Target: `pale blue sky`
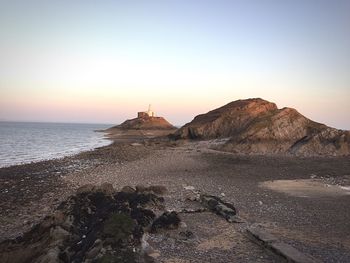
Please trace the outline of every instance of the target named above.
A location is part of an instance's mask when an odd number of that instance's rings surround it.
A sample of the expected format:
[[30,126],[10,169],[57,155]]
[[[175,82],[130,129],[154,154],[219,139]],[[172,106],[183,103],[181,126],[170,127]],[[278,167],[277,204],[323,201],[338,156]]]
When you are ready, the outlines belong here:
[[98,122],[115,123],[134,116],[136,111],[143,110],[151,102],[156,111],[176,124],[182,124],[191,120],[194,116],[237,99],[260,97],[276,102],[279,107],[288,106],[296,108],[307,117],[339,128],[350,129],[350,5],[350,1],[299,0],[289,1],[266,0],[248,1],[165,1],[31,1],[0,1],[0,119],[19,120]]

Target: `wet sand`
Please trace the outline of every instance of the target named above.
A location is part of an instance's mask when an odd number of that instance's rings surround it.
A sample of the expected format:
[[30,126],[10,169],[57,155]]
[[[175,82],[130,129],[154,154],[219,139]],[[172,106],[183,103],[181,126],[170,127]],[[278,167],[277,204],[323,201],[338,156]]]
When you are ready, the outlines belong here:
[[[188,200],[188,186],[205,193],[221,196],[224,200],[234,204],[242,218],[249,223],[260,223],[272,233],[288,243],[324,262],[350,262],[350,256],[350,195],[334,195],[298,196],[262,186],[268,182],[280,180],[316,180],[334,186],[340,185],[347,186],[350,169],[350,158],[303,158],[281,157],[246,156],[224,153],[208,149],[208,142],[172,142],[164,140],[151,140],[139,137],[136,144],[129,138],[112,145],[63,159],[0,169],[1,190],[0,194],[1,222],[0,234],[3,239],[16,236],[29,228],[46,215],[52,212],[59,203],[85,183],[98,184],[110,181],[117,190],[126,185],[165,185],[169,192],[166,198],[167,209],[179,211],[192,204]],[[177,244],[174,238],[160,242],[155,236],[153,240],[154,245],[160,252],[160,262],[224,262],[229,259],[239,262],[280,262],[276,258],[247,240],[239,224],[227,226],[225,220],[207,215],[184,215],[183,220],[196,234],[197,238],[190,242],[190,250],[182,248],[183,244]],[[206,228],[218,229],[217,238]]]

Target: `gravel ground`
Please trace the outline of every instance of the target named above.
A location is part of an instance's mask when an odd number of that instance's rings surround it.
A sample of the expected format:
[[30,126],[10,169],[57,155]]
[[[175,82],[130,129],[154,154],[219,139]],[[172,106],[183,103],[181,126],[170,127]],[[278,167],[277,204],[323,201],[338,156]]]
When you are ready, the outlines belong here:
[[[1,189],[0,201],[2,222],[0,232],[3,238],[12,237],[28,228],[35,222],[54,209],[55,205],[72,193],[79,187],[87,183],[91,184],[112,183],[117,190],[126,185],[165,185],[169,193],[165,196],[167,209],[180,211],[187,206],[185,201],[191,193],[184,187],[191,186],[202,192],[218,196],[222,196],[224,200],[234,204],[242,218],[251,223],[257,222],[286,242],[324,262],[350,262],[350,196],[308,198],[294,197],[258,186],[261,182],[273,180],[300,179],[307,179],[315,175],[329,182],[342,183],[350,173],[350,158],[305,158],[249,156],[241,156],[210,150],[205,142],[194,142],[177,145],[153,141],[148,143],[134,144],[127,143],[109,146],[98,150],[81,154],[77,156],[35,165],[37,170],[23,166],[0,169],[1,186],[7,181],[10,189],[28,175],[27,191],[36,193],[36,198],[26,200],[27,194],[18,199],[15,191],[6,193]],[[200,240],[189,244],[197,249],[186,249],[183,244],[171,241],[174,245],[160,249],[160,262],[223,262],[227,260],[239,262],[272,262],[277,260],[248,241],[240,231],[240,224],[229,224],[217,217],[210,214],[187,214],[183,216],[188,229]],[[211,233],[205,226],[213,229],[217,228],[218,239],[210,240]],[[67,163],[79,163],[83,168],[73,167],[67,170]],[[58,171],[43,173],[49,168],[53,167],[57,163]],[[216,249],[215,241],[224,247],[233,249]],[[155,237],[153,242],[156,249],[158,243]],[[16,218],[15,213],[26,216]],[[40,180],[35,177],[40,173]],[[45,181],[41,186],[39,180]],[[169,255],[166,261],[163,256]],[[170,251],[177,251],[176,255]],[[208,261],[203,261],[204,256]],[[225,256],[219,257],[220,253]]]
[[65,177],[67,183],[77,185],[88,181],[99,184],[105,181],[110,182],[117,188],[127,185],[144,184],[148,185],[157,184],[165,185],[169,190],[169,209],[179,210],[183,209],[183,201],[186,197],[184,186],[190,185],[203,192],[219,196],[223,194],[226,200],[235,204],[241,216],[252,223],[258,222],[281,239],[303,251],[325,262],[350,262],[350,215],[349,210],[350,196],[307,198],[295,197],[259,187],[259,183],[270,180],[285,179],[308,179],[313,176],[324,177],[327,182],[334,181],[340,182],[350,174],[350,158],[304,158],[286,157],[240,156],[208,150],[206,143],[189,143],[183,146],[155,151],[148,157],[120,166],[101,166],[92,172],[77,174]]
[[161,252],[159,256],[158,260],[162,262],[197,262],[195,263],[208,262],[222,263],[231,262],[281,262],[281,259],[266,252],[267,251],[253,243],[244,235],[239,230],[235,225],[230,223],[214,214],[209,212],[203,212],[205,213],[185,214],[180,215],[184,226],[178,229],[156,234],[152,234],[148,237],[148,241],[153,248]]

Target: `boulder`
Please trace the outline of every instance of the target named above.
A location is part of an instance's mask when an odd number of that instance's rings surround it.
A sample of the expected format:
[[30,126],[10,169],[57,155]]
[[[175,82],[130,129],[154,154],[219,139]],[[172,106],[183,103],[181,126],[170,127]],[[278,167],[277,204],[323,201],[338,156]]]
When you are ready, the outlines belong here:
[[235,207],[231,204],[223,201],[219,198],[215,196],[209,195],[201,195],[200,199],[202,204],[206,207],[211,211],[221,216],[227,220],[227,221],[231,222],[235,221],[235,217],[237,214]]
[[173,212],[165,212],[154,221],[151,227],[151,232],[156,232],[161,229],[174,229],[178,227],[181,221],[178,215],[175,211],[171,211]]

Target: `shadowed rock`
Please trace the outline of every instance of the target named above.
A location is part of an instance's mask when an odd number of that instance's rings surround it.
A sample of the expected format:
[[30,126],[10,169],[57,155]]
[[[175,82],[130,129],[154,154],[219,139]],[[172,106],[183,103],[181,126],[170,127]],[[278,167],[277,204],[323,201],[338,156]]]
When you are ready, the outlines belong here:
[[167,190],[165,186],[159,185],[145,186],[140,185],[136,186],[136,191],[140,193],[151,193],[159,195],[163,195],[167,193]]
[[201,195],[200,199],[202,204],[210,210],[226,219],[227,221],[231,222],[235,221],[235,217],[237,213],[235,208],[233,205],[223,201],[219,198],[215,196],[209,195]]
[[0,262],[4,263],[9,262],[13,263],[20,262],[142,262],[141,240],[145,227],[152,224],[155,217],[154,212],[145,207],[148,203],[157,204],[164,199],[151,193],[123,192],[115,192],[111,184],[104,184],[99,187],[88,185],[79,189],[77,193],[59,206],[55,214],[49,216],[22,236],[14,240],[6,240],[0,244]]
[[156,232],[161,229],[174,229],[178,227],[181,221],[177,213],[173,211],[171,212],[165,212],[154,221],[151,227],[151,232]]

